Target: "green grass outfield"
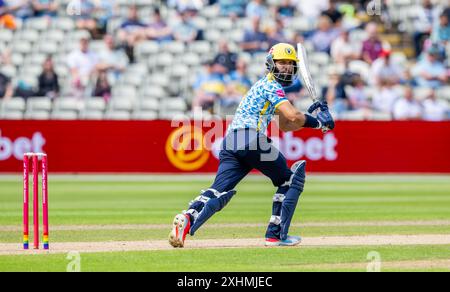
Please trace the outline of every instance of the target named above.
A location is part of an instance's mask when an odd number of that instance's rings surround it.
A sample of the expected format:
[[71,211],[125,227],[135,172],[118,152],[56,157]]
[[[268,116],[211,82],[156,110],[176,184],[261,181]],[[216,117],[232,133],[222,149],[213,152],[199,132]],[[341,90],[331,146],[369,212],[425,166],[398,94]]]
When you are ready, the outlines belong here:
[[[450,176],[312,176],[308,180],[305,190],[300,200],[291,233],[308,238],[343,236],[384,235],[450,235]],[[90,176],[51,176],[49,181],[50,227],[50,243],[104,242],[112,245],[120,241],[166,241],[173,215],[186,208],[189,202],[211,183],[210,177]],[[377,251],[381,257],[382,271],[450,271],[450,243],[422,245],[302,246],[295,248],[266,248],[262,247],[214,248],[112,252],[81,253],[81,271],[330,271],[366,271],[369,251]],[[250,177],[237,187],[237,194],[226,208],[211,219],[193,240],[263,238],[266,224],[271,216],[272,199],[275,189],[268,181],[260,177]],[[22,181],[20,176],[0,176],[0,246],[15,243],[20,251],[22,212]],[[65,271],[71,261],[65,253],[53,254],[0,254],[0,271]]]

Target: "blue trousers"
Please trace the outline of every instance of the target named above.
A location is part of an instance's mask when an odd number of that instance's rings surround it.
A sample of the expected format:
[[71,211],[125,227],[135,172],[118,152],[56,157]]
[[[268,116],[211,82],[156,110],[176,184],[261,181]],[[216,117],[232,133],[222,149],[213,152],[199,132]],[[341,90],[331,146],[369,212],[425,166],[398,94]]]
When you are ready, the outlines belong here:
[[[233,190],[236,186],[248,173],[254,169],[258,170],[270,179],[275,187],[277,187],[276,194],[286,194],[289,188],[286,184],[291,178],[292,172],[287,165],[287,161],[281,152],[277,148],[272,145],[270,138],[251,129],[232,131],[225,137],[220,154],[220,162],[215,180],[211,188],[221,192]],[[279,224],[270,223],[266,233],[266,238],[279,238],[281,228]],[[282,203],[274,200],[272,214],[275,216],[280,216],[281,212]]]

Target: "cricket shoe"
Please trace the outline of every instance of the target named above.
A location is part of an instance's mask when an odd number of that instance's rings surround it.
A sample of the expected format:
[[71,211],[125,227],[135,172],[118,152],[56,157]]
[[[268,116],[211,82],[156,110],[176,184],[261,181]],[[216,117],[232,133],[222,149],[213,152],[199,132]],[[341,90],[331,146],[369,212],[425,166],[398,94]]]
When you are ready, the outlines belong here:
[[173,226],[172,230],[169,235],[169,242],[174,248],[180,247],[180,248],[184,247],[184,243],[186,236],[189,232],[191,224],[190,225],[190,220],[189,215],[185,214],[179,214],[177,215],[176,215],[173,222]]
[[266,238],[265,242],[265,246],[295,246],[300,244],[301,242],[301,237],[297,236],[288,236],[287,239],[283,240],[276,238]]

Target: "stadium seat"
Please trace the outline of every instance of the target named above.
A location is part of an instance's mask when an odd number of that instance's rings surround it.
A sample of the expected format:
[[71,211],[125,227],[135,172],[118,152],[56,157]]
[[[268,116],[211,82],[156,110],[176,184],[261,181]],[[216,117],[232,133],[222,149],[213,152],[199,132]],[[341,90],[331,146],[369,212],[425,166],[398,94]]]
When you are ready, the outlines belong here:
[[169,69],[170,75],[173,78],[177,78],[181,79],[188,75],[190,72],[189,67],[185,65],[180,65],[174,66]]
[[12,45],[12,51],[16,53],[26,54],[30,54],[32,51],[32,47],[30,43],[26,41],[15,41]]
[[8,100],[4,100],[1,105],[1,110],[2,112],[6,112],[15,111],[24,112],[26,108],[26,103],[24,99],[20,97],[15,97],[13,98]]
[[139,109],[142,111],[158,111],[160,103],[158,99],[157,99],[147,98],[149,99],[144,99],[140,100],[139,105]]
[[43,54],[51,55],[56,53],[59,51],[59,47],[57,43],[47,40],[44,39],[40,44],[39,47],[40,52],[45,53]]
[[204,34],[205,34],[204,38],[210,42],[215,43],[219,41],[223,38],[223,35],[220,30],[208,28],[205,32]]
[[184,120],[189,118],[189,116],[183,111],[169,111],[167,112],[160,112],[159,114],[159,118],[163,120]]
[[121,82],[122,84],[131,86],[135,87],[139,87],[143,82],[144,74],[136,74],[132,72],[128,73],[126,73],[123,77],[122,75]]
[[212,27],[216,29],[221,31],[226,32],[230,31],[233,27],[233,21],[228,17],[220,17],[215,19],[214,19],[211,21]]
[[163,111],[186,111],[187,109],[186,101],[182,98],[175,97],[173,98],[164,99],[161,101],[161,105],[160,109]]
[[314,28],[314,24],[310,22],[310,21],[308,18],[304,17],[294,17],[290,23],[290,25],[291,27],[298,32],[307,32],[313,29]]
[[62,111],[60,112],[67,111],[78,112],[82,107],[83,109],[83,101],[76,98],[57,98],[54,103],[53,107],[54,111]]
[[139,112],[134,112],[132,116],[132,119],[137,120],[154,120],[158,119],[158,113],[154,111],[137,111]]
[[0,43],[8,43],[12,41],[13,37],[14,36],[12,31],[4,29],[3,29],[1,30],[0,31]]
[[140,97],[141,99],[145,98],[152,98],[161,99],[166,97],[168,95],[167,94],[163,87],[162,87],[158,85],[154,85],[150,84],[142,88],[140,92]]
[[62,30],[66,32],[73,31],[75,28],[75,24],[72,18],[63,18],[59,17],[52,20],[52,28],[58,30]]
[[106,104],[105,100],[101,97],[93,97],[85,100],[85,102],[84,107],[86,111],[104,111],[106,108]]
[[46,59],[48,57],[43,53],[35,53],[31,55],[30,55],[25,59],[25,63],[27,64],[36,65],[42,65]]
[[137,94],[136,89],[134,86],[124,85],[117,85],[119,86],[115,86],[112,90],[112,95],[113,97],[118,96],[122,96],[128,99],[133,99],[137,97]]
[[189,51],[194,52],[200,55],[208,54],[211,53],[211,46],[209,42],[207,41],[197,41],[192,43],[188,45]]
[[130,112],[132,111],[134,107],[134,103],[133,100],[130,99],[125,97],[115,97],[111,99],[109,103],[109,110],[112,111],[126,111]]
[[103,111],[89,110],[90,111],[86,111],[81,114],[80,117],[85,120],[103,120],[104,116],[104,115]]
[[51,111],[52,107],[52,103],[50,99],[46,97],[32,97],[27,100],[27,112],[43,111],[47,111],[47,112]]
[[371,116],[371,120],[382,121],[388,121],[392,120],[392,115],[389,113],[377,112],[373,112]]
[[30,29],[38,30],[39,31],[43,31],[48,30],[48,29],[50,26],[50,20],[47,18],[44,17],[40,18],[32,18],[28,19],[25,23],[25,28]]
[[174,61],[174,56],[170,53],[164,52],[166,53],[162,53],[155,59],[157,67],[168,67],[173,65]]
[[24,116],[23,112],[19,111],[7,111],[9,112],[4,112],[0,114],[0,118],[2,119],[9,120],[21,120],[25,117]]
[[56,120],[76,120],[78,119],[78,115],[77,111],[54,111],[51,115],[51,119]]
[[430,88],[422,87],[418,87],[414,89],[414,96],[416,100],[422,101],[429,97],[432,92],[432,89]]
[[163,44],[162,47],[162,51],[171,53],[172,55],[180,54],[184,53],[186,50],[184,43],[175,41],[173,42],[168,42]]
[[19,39],[25,41],[33,43],[39,41],[40,37],[40,36],[39,32],[35,30],[30,29],[28,30],[24,30],[22,31],[17,35]]
[[438,89],[437,88],[436,94],[438,98],[443,99],[449,101],[450,101],[450,86],[445,86]]
[[349,70],[352,72],[360,74],[360,75],[364,80],[368,80],[370,76],[370,65],[367,63],[363,61],[359,60],[354,60],[349,63]]
[[106,113],[105,118],[105,119],[110,120],[130,120],[131,118],[131,116],[130,112],[126,111],[112,111],[114,112],[110,112]]
[[[145,84],[153,84],[158,85],[165,88],[169,88],[171,86],[171,82],[170,77],[164,74],[159,74],[159,76],[157,71],[156,74],[150,75],[145,82]],[[161,73],[160,71],[159,73]]]
[[50,118],[50,112],[48,111],[32,111],[34,112],[29,112],[25,113],[25,119],[34,120],[49,120]]
[[61,43],[64,41],[65,37],[64,31],[60,29],[53,29],[46,32],[43,37],[46,40]]
[[0,67],[0,72],[7,76],[11,78],[16,76],[17,72],[16,67],[11,65],[5,65]]
[[317,52],[317,53],[310,54],[308,57],[309,60],[308,60],[311,64],[315,64],[321,66],[325,66],[329,64],[330,62],[330,56],[326,53]]

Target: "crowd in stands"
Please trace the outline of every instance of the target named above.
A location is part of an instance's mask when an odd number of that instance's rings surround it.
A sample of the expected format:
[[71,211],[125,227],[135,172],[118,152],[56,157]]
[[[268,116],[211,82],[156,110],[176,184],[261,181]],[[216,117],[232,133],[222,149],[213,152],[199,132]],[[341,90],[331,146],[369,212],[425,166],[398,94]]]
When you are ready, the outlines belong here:
[[[69,96],[81,99],[91,96],[101,97],[108,102],[113,96],[114,88],[122,83],[122,79],[131,65],[152,63],[139,57],[138,47],[145,42],[155,42],[162,46],[171,43],[180,43],[187,47],[192,44],[208,41],[212,47],[196,66],[191,67],[184,78],[189,80],[189,85],[175,94],[183,97],[192,108],[199,108],[214,113],[219,108],[234,109],[256,79],[264,75],[264,57],[270,47],[279,42],[305,43],[311,56],[313,76],[320,87],[319,91],[326,99],[337,118],[355,116],[369,120],[374,113],[383,113],[396,120],[443,120],[449,117],[449,99],[445,100],[439,93],[449,85],[450,10],[445,1],[411,0],[411,15],[413,27],[411,31],[401,31],[387,6],[383,6],[381,17],[368,17],[367,12],[367,1],[316,0],[312,1],[290,0],[265,1],[223,0],[175,0],[161,1],[161,6],[154,6],[144,14],[130,1],[125,10],[115,0],[79,0],[80,6],[70,15],[77,30],[90,32],[81,36],[76,48],[67,54],[65,60],[69,75],[67,82],[62,82],[54,64],[54,56],[50,55],[43,60],[41,73],[36,77],[38,85],[34,88],[19,78],[15,82],[1,69],[12,64],[13,50],[0,44],[0,99],[6,100],[16,96],[27,98],[44,96],[55,99],[61,96]],[[49,23],[60,17],[67,17],[68,10],[57,0],[0,0],[0,30],[9,30],[16,33],[32,18],[45,18]],[[234,28],[237,23],[246,24],[239,27],[238,38],[231,38],[226,32],[232,28],[222,29],[215,42],[209,35],[208,24],[200,25],[199,18],[203,9],[214,8],[218,18],[229,18]],[[387,29],[394,32],[413,49],[413,54],[409,56],[383,36]],[[295,104],[302,104],[307,94],[298,81],[287,92],[290,100]],[[91,49],[91,43],[103,41],[100,49]],[[157,74],[170,74],[163,70]],[[116,27],[110,24],[118,20]]]

